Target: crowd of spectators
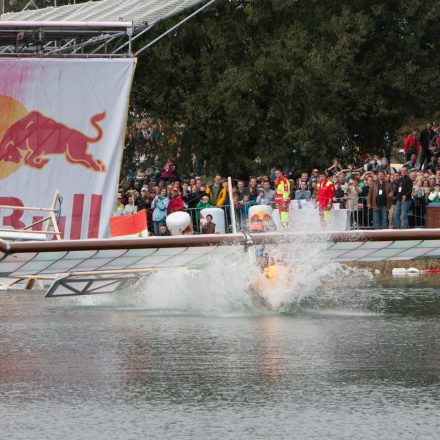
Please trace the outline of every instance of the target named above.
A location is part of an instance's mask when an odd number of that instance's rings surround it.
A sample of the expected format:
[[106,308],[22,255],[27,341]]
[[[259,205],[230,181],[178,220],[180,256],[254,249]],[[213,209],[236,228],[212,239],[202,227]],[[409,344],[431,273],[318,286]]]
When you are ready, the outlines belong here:
[[177,139],[181,136],[183,127],[179,124],[167,124],[160,119],[149,116],[146,112],[130,109],[129,114],[129,123],[126,131],[122,169],[122,174],[129,179],[135,179],[140,169],[144,170],[146,175],[155,177],[160,173],[165,179],[173,177],[177,178],[191,169],[196,174],[204,174],[204,163],[199,163],[194,155],[190,161],[183,162],[179,153],[165,161],[163,159],[166,151],[172,150],[177,151]]
[[[438,163],[440,152],[440,127],[429,123],[421,132],[413,130],[404,141],[405,164],[391,166],[387,159],[376,155],[364,157],[364,162],[356,166],[349,164],[344,166],[336,157],[325,171],[327,177],[333,184],[334,193],[333,202],[349,212],[352,229],[373,228],[378,229],[424,227],[426,220],[426,207],[433,203],[440,203],[440,167]],[[195,232],[202,232],[200,224],[200,210],[210,207],[223,207],[228,221],[230,202],[234,203],[238,223],[245,226],[251,205],[275,205],[275,166],[265,175],[242,180],[233,180],[233,201],[229,199],[227,180],[219,175],[209,178],[194,176],[185,177],[179,174],[179,152],[175,157],[171,157],[155,170],[139,171],[133,178],[127,179],[119,189],[115,215],[130,214],[145,208],[150,232],[154,235],[169,235],[165,222],[167,215],[177,211],[186,210],[191,214]],[[286,168],[284,174],[290,180],[290,200],[301,200],[317,202],[320,169],[316,168],[295,175],[290,168]]]

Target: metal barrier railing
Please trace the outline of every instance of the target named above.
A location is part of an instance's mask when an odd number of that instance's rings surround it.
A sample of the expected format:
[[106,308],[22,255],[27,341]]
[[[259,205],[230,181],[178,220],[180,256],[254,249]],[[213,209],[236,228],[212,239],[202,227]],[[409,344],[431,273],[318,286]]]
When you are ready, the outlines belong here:
[[[350,210],[350,219],[351,229],[357,230],[358,229],[374,229],[373,220],[373,210],[368,208],[367,203],[367,197],[358,197],[357,209]],[[423,198],[413,198],[411,204],[408,215],[408,223],[410,228],[423,228],[426,224],[426,207],[428,206],[427,199]],[[394,220],[395,204],[393,204],[391,208],[387,212],[387,227],[394,228]]]
[[[358,197],[351,209],[346,208],[351,205],[345,199],[335,200],[335,202],[340,203],[340,209],[347,209],[347,216],[349,217],[349,225],[352,230],[361,230],[374,229],[373,218],[373,210],[368,208],[366,197]],[[426,199],[413,198],[408,217],[409,228],[423,228],[426,224],[426,208],[428,204]],[[249,219],[245,212],[246,210],[240,209],[240,204],[234,211],[237,232],[246,232],[250,231]],[[200,217],[200,213],[203,208],[187,208],[184,210],[190,214],[192,221],[194,233],[198,234],[201,230]],[[225,233],[232,233],[232,222],[230,204],[217,207],[223,210],[225,225]],[[394,228],[394,205],[387,213],[387,227]],[[271,207],[275,208],[274,203]],[[294,216],[295,209],[292,214]]]
[[[373,210],[368,208],[367,203],[367,198],[363,197],[358,197],[357,202],[352,210],[347,210],[347,215],[349,216],[350,228],[356,230],[374,229],[373,220]],[[408,217],[409,228],[424,228],[426,225],[426,208],[428,204],[426,199],[413,198]],[[239,209],[235,209],[235,215],[237,230],[243,232],[247,232],[250,230],[248,217]],[[196,213],[202,209],[194,208],[185,209],[191,216],[193,220],[193,227],[196,232],[200,232],[200,220]],[[221,207],[223,209],[225,218],[225,229],[227,233],[232,231],[231,217],[229,204]],[[394,204],[391,209],[387,211],[387,227],[394,228]],[[341,205],[341,209],[347,209],[346,199],[334,200]]]

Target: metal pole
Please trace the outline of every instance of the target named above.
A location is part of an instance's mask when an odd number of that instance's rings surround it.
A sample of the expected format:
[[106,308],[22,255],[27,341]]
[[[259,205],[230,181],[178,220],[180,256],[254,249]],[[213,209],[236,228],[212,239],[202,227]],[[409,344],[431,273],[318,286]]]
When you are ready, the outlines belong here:
[[137,56],[148,48],[150,47],[159,41],[167,35],[177,29],[193,17],[201,12],[215,2],[217,0],[210,0],[210,1],[197,10],[181,21],[156,38],[136,52],[134,56],[138,57]]
[[133,22],[131,27],[127,29],[128,39],[128,44],[129,42],[128,49],[128,54],[131,58],[132,54],[132,45],[133,27]]
[[[120,33],[115,35],[110,38],[110,36],[104,41],[106,42],[102,44],[97,48],[95,49],[91,52],[92,54],[97,52],[102,48],[105,46],[106,46],[115,39],[121,36],[125,35],[125,33]],[[106,50],[107,52],[107,49]]]
[[232,178],[228,176],[228,188],[230,204],[230,210],[232,229],[232,233],[236,233],[237,231],[235,213],[235,208],[233,198]]
[[[137,34],[132,37],[131,40],[132,43],[141,36],[148,31],[154,26],[152,25],[147,27]],[[112,52],[113,54],[116,53],[123,48],[129,44],[128,40],[127,42],[126,42],[117,48]]]

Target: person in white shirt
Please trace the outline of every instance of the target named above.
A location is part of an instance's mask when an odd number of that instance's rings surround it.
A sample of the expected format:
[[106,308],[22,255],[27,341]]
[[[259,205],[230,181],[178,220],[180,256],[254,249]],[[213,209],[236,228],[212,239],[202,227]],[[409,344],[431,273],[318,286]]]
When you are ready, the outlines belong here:
[[434,190],[432,190],[428,197],[429,201],[429,203],[440,203],[440,184],[436,184],[434,188]]
[[134,205],[134,199],[132,195],[128,196],[128,203],[125,205],[124,210],[125,215],[127,215],[134,214],[136,211],[137,213],[137,206]]

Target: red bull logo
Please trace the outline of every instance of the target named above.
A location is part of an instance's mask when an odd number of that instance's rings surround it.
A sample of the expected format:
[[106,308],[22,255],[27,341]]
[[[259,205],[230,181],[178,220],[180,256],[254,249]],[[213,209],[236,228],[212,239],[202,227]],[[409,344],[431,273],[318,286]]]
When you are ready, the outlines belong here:
[[51,155],[63,155],[68,162],[74,165],[79,165],[96,172],[106,172],[105,164],[88,152],[89,145],[100,141],[103,136],[103,131],[99,124],[106,116],[105,112],[93,115],[90,119],[91,126],[97,131],[95,137],[90,137],[79,131],[56,121],[37,111],[28,111],[21,103],[14,99],[6,96],[0,96],[0,107],[1,111],[0,122],[0,180],[6,178],[24,165],[34,169],[42,169],[49,163]]
[[271,218],[270,215],[269,215],[263,211],[258,211],[258,212],[254,214],[250,217],[250,221],[252,222],[256,222],[259,221],[265,223],[266,223],[270,222]]
[[271,218],[266,212],[262,211],[258,211],[249,217],[250,223],[250,230],[256,232],[263,232],[268,225],[270,224]]

